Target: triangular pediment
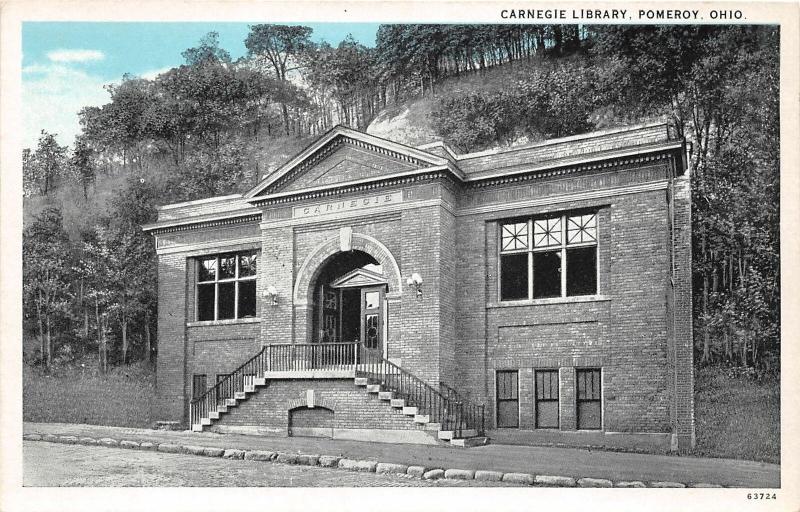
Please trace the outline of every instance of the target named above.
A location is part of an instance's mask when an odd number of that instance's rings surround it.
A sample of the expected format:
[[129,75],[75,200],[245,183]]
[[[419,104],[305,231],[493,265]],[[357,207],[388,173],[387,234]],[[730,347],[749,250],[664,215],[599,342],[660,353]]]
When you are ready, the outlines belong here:
[[363,287],[383,285],[387,284],[387,280],[382,274],[362,268],[358,268],[342,276],[331,283],[331,287],[336,288],[342,288]]
[[447,160],[439,156],[424,151],[343,127],[338,127],[333,129],[265,179],[244,196],[249,198],[282,192],[290,192],[374,179],[415,170],[447,164]]

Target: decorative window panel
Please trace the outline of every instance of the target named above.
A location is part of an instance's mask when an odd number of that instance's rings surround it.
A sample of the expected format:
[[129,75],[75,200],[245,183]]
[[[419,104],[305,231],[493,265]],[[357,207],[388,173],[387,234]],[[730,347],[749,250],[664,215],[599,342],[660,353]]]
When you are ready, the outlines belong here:
[[533,224],[534,228],[534,248],[542,248],[551,247],[560,245],[562,241],[562,217],[551,218],[534,220]]
[[501,230],[501,251],[511,251],[528,249],[528,222],[522,222],[520,223],[511,223],[503,224]]
[[572,244],[596,242],[597,240],[596,214],[585,214],[587,215],[569,216],[567,223],[567,243]]

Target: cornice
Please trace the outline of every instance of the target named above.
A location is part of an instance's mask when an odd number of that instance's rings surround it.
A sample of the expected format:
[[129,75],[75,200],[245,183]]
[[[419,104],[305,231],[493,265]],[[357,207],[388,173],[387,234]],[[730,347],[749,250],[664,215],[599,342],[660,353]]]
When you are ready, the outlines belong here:
[[146,230],[155,235],[204,228],[223,226],[246,223],[256,223],[261,221],[261,213],[256,214],[249,214],[232,217],[223,217],[215,219],[195,221],[189,220],[182,223],[178,223],[161,227],[154,225]]
[[522,182],[545,178],[556,177],[587,171],[600,170],[636,164],[646,163],[661,160],[673,161],[673,155],[668,152],[661,152],[625,158],[610,157],[608,160],[576,164],[553,168],[552,163],[543,165],[538,168],[522,169],[511,175],[481,178],[481,177],[474,178],[465,184],[468,189],[484,188],[499,185]]

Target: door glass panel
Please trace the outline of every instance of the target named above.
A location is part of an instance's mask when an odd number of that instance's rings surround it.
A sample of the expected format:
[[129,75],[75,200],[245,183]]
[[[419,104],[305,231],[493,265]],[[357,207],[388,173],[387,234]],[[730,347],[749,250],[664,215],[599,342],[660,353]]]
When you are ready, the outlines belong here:
[[380,306],[379,302],[380,298],[380,292],[376,291],[372,292],[365,292],[365,309],[375,309]]
[[379,324],[378,320],[380,315],[375,314],[369,314],[365,316],[365,346],[368,348],[378,348]]

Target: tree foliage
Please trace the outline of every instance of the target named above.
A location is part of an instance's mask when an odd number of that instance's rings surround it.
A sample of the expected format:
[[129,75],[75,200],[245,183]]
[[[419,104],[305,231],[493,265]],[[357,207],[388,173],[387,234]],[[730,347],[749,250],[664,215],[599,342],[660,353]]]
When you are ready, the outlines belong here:
[[[74,186],[83,197],[82,206],[95,205],[105,213],[89,217],[67,237],[61,211],[47,207],[25,230],[25,333],[39,341],[42,362],[50,363],[61,347],[97,351],[100,366],[151,356],[156,305],[155,263],[151,238],[138,228],[155,217],[154,205],[239,192],[252,187],[264,169],[265,154],[342,124],[364,130],[384,107],[421,97],[430,103],[432,125],[444,139],[463,152],[581,133],[596,128],[657,118],[668,119],[674,132],[691,142],[694,306],[696,344],[700,360],[776,368],[780,351],[778,29],[773,27],[719,26],[418,25],[404,24],[381,25],[374,49],[349,38],[335,44],[313,41],[310,27],[263,24],[251,26],[245,42],[247,56],[234,60],[213,31],[182,54],[185,62],[151,80],[126,74],[118,84],[107,87],[111,99],[103,106],[83,108],[79,116],[82,129],[71,150],[58,144],[54,135],[43,131],[36,148],[23,150],[24,191],[28,200],[38,195],[46,206],[59,205],[58,188]],[[114,194],[96,194],[99,182],[123,184]],[[484,85],[462,90],[454,78],[463,75]]]

